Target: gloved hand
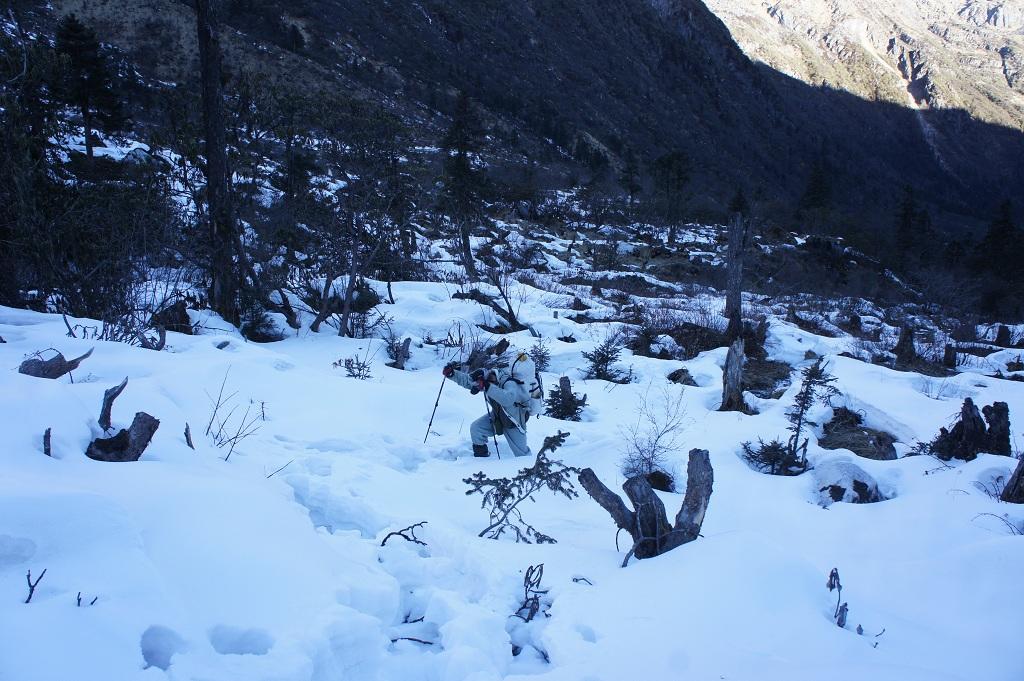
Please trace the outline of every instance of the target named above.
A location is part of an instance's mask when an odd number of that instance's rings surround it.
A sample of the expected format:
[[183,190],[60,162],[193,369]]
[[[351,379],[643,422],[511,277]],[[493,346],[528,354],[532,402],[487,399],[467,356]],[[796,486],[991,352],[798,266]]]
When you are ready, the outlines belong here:
[[473,382],[473,386],[470,390],[471,394],[476,394],[485,390],[490,378],[483,369],[477,369],[470,374],[470,377]]
[[458,362],[451,362],[444,367],[442,371],[443,375],[447,378],[451,377],[458,366]]

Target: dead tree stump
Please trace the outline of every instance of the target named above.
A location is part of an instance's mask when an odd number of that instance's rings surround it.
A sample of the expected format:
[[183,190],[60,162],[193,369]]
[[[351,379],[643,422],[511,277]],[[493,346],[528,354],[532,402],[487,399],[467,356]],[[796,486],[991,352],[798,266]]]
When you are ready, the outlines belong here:
[[719,411],[746,411],[746,406],[744,402],[742,393],[744,352],[744,342],[742,338],[737,338],[729,348],[725,365],[723,377],[723,398]]
[[127,430],[123,429],[110,438],[96,438],[89,446],[86,451],[86,455],[90,458],[98,461],[111,462],[129,462],[138,460],[148,445],[159,426],[159,420],[144,412],[137,412],[131,425]]
[[946,344],[944,349],[943,362],[943,366],[949,369],[955,369],[957,364],[957,350],[955,344]]
[[390,367],[401,370],[405,370],[405,364],[411,357],[410,349],[412,338],[406,338],[403,342],[395,346],[394,350],[395,354],[395,359],[386,365]]
[[1008,347],[1011,345],[1012,341],[1010,329],[1005,324],[1001,324],[998,326],[994,344],[1003,347]]
[[725,312],[728,322],[726,333],[726,340],[730,343],[740,337],[743,331],[742,320],[742,291],[743,269],[743,255],[748,225],[738,213],[733,218],[730,224],[728,237],[726,299]]
[[1003,502],[1012,503],[1024,504],[1024,458],[1019,460],[1014,472],[1011,476],[1000,497]]
[[664,505],[644,476],[631,477],[622,486],[634,509],[630,510],[619,496],[602,483],[590,467],[579,473],[579,482],[592,498],[608,512],[617,526],[630,534],[634,543],[622,563],[624,567],[632,556],[643,559],[660,555],[691,541],[698,537],[713,489],[713,472],[707,450],[692,449],[689,454],[686,491],[683,503],[675,518],[674,524],[669,523]]
[[902,329],[897,343],[893,349],[897,365],[907,366],[914,363],[918,358],[914,342],[914,332],[911,326],[905,324]]
[[982,413],[988,425],[988,444],[987,451],[993,454],[1011,456],[1010,431],[1010,426],[1008,412],[1008,404],[1004,402],[995,402],[991,405],[983,407]]
[[966,398],[961,409],[959,420],[949,429],[941,428],[939,434],[930,445],[930,451],[944,461],[955,459],[970,461],[976,458],[978,453],[985,452],[1007,456],[1011,455],[1009,414],[1007,402],[997,402],[983,408],[981,413],[971,398]]
[[66,360],[62,353],[58,352],[55,357],[44,361],[41,357],[33,357],[22,362],[18,369],[19,373],[35,377],[50,379],[56,379],[68,373],[77,369],[81,362],[91,356],[93,349],[91,349],[81,356],[71,360]]

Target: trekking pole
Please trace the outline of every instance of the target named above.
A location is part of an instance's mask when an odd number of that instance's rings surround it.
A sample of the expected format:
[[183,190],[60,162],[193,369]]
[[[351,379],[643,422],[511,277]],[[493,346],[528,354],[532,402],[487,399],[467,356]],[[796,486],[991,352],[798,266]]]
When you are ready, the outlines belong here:
[[442,392],[448,377],[443,377],[442,381],[432,413],[424,439],[424,445],[427,441],[432,425],[439,403]]
[[489,401],[486,395],[485,389],[483,392],[485,400],[485,405],[492,427],[492,434],[494,441],[497,458],[500,459],[500,452],[496,435],[496,427],[495,416],[490,407]]

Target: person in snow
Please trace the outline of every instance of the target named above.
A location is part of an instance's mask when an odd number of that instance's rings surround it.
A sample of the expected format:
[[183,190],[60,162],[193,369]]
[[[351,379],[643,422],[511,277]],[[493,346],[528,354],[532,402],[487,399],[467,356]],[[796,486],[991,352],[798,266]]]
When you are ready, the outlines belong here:
[[496,435],[503,435],[514,455],[518,457],[532,455],[527,440],[527,423],[532,413],[539,413],[538,404],[543,405],[543,388],[534,364],[527,354],[519,353],[508,368],[479,369],[469,372],[457,363],[448,364],[443,370],[444,376],[475,394],[483,392],[490,406],[489,411],[471,424],[470,431],[474,457],[489,457],[487,440]]

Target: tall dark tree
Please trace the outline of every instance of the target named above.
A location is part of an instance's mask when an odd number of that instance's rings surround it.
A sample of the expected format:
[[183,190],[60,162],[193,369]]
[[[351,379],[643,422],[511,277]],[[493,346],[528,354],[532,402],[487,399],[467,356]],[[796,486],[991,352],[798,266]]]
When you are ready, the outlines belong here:
[[805,220],[809,229],[813,231],[820,231],[830,219],[833,201],[833,191],[832,172],[823,151],[815,159],[811,166],[808,176],[806,186],[798,206],[798,216]]
[[482,137],[482,128],[468,96],[463,90],[458,96],[451,126],[443,142],[446,154],[444,166],[442,206],[457,225],[462,259],[468,276],[475,281],[478,277],[471,250],[470,237],[473,223],[480,219],[480,202],[483,183],[482,171],[474,167],[472,155],[478,151]]
[[195,0],[196,9],[205,146],[208,214],[210,245],[210,271],[211,277],[210,306],[229,322],[236,324],[240,321],[239,298],[240,287],[235,258],[243,254],[236,252],[237,234],[229,180],[224,109],[221,87],[221,55],[219,43],[221,4],[218,0]]
[[979,247],[978,260],[981,267],[996,277],[1014,281],[1020,277],[1021,259],[1024,255],[1024,233],[1014,225],[1012,211],[1012,203],[1008,200],[1002,202]]
[[654,205],[659,217],[669,224],[668,241],[674,243],[677,224],[683,219],[686,201],[685,190],[691,178],[691,166],[689,158],[683,151],[677,150],[662,155],[654,160],[650,170],[653,183]]
[[57,27],[56,42],[56,52],[67,60],[59,88],[63,99],[77,108],[82,118],[87,156],[92,158],[94,149],[94,130],[99,129],[105,132],[114,132],[124,127],[125,121],[120,95],[117,90],[113,71],[94,32],[77,18],[73,13],[62,19]]
[[901,257],[906,257],[918,242],[919,238],[918,231],[919,225],[919,208],[912,188],[908,185],[904,187],[897,211],[895,223],[895,241],[897,251]]

